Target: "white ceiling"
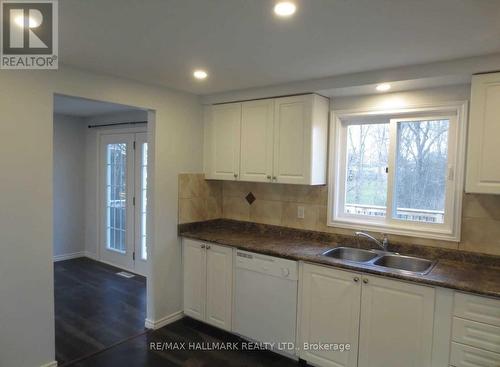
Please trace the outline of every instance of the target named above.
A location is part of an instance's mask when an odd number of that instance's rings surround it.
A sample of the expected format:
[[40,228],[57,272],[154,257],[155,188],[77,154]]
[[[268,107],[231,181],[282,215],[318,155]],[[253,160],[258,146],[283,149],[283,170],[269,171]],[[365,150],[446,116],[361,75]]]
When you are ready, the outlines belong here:
[[[158,84],[199,94],[207,94],[358,72],[447,60],[500,52],[500,0],[299,0],[297,13],[290,19],[277,19],[272,12],[273,0],[65,0],[60,2],[60,60],[66,64],[150,83]],[[190,74],[195,67],[205,67],[211,76],[204,82],[195,82]]]
[[130,106],[122,105],[108,102],[104,102],[62,95],[56,95],[54,98],[54,113],[82,117],[89,117],[124,112],[137,111],[138,109]]

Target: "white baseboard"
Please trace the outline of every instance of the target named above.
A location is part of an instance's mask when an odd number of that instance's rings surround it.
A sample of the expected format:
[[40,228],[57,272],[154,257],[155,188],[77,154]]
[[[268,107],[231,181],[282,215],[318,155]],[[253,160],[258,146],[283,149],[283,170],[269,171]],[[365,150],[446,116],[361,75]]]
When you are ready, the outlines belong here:
[[72,259],[86,256],[86,253],[82,251],[82,252],[69,253],[67,254],[57,255],[53,256],[53,261],[55,262]]
[[183,311],[178,311],[174,313],[165,317],[155,320],[146,319],[145,323],[145,327],[148,329],[153,329],[155,330],[181,319],[185,316],[184,315]]
[[58,364],[57,361],[54,361],[50,362],[46,364],[41,365],[40,367],[57,367]]
[[98,256],[94,253],[87,251],[85,251],[84,254],[84,256],[94,260],[98,260]]

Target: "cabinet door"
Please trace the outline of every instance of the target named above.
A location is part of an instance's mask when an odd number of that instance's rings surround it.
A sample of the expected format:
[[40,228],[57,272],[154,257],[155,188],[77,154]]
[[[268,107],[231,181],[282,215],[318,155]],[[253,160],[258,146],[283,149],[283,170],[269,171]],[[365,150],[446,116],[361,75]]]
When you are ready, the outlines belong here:
[[187,239],[183,239],[183,265],[184,303],[184,313],[188,316],[195,318],[202,321],[205,319],[205,305],[206,283],[206,255],[205,244],[198,241]]
[[406,283],[382,278],[363,276],[363,286],[361,304],[361,319],[359,349],[359,367],[430,367],[433,335],[434,302],[435,294],[434,288]]
[[500,194],[500,73],[489,74],[473,76],[472,82],[471,99],[467,160],[466,192],[481,193]]
[[259,100],[242,103],[241,142],[241,156],[240,179],[245,181],[264,182],[271,182],[273,163],[273,133],[274,111],[274,100]]
[[[308,362],[318,366],[333,367],[353,367],[357,365],[357,354],[361,291],[360,278],[359,274],[313,265],[306,264],[303,266],[302,281],[300,336],[301,344],[300,357]],[[350,343],[350,351],[330,351],[309,349],[305,351],[303,343],[319,343],[323,344],[334,343]]]
[[454,367],[496,367],[500,366],[500,354],[487,351],[482,349],[476,348],[458,343],[452,342],[451,344],[450,365]]
[[207,177],[211,179],[230,180],[238,179],[240,167],[240,140],[241,118],[241,103],[226,104],[213,106],[210,114],[208,139],[210,159],[208,165],[210,173]]
[[208,244],[206,254],[207,280],[206,303],[206,322],[212,325],[229,331],[231,330],[232,286],[232,274],[233,270],[232,261],[232,249],[227,247]]
[[310,180],[311,158],[311,143],[312,95],[306,95],[304,96],[299,96],[279,98],[275,99],[274,149],[274,174],[277,183],[302,184],[308,184]]
[[458,292],[455,292],[454,299],[454,315],[464,319],[471,320],[500,327],[500,300],[491,298]]

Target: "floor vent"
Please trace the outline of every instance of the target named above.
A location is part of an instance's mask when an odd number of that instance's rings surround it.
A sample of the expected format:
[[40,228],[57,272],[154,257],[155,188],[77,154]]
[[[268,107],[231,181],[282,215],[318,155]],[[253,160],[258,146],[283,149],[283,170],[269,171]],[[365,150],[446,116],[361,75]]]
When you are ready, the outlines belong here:
[[123,271],[116,273],[116,274],[125,278],[131,278],[135,277],[135,275],[124,271]]

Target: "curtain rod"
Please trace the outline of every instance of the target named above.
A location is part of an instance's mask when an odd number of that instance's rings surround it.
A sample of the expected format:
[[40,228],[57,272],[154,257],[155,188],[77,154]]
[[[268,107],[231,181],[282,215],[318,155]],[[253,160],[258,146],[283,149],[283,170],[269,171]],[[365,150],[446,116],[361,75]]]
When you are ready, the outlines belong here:
[[112,124],[114,123],[95,125],[88,125],[89,130],[91,128],[107,127],[114,126],[127,125],[146,124],[149,122],[147,121],[139,121],[135,122],[131,122],[117,123]]

